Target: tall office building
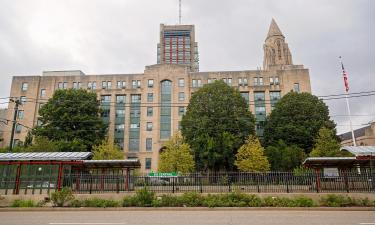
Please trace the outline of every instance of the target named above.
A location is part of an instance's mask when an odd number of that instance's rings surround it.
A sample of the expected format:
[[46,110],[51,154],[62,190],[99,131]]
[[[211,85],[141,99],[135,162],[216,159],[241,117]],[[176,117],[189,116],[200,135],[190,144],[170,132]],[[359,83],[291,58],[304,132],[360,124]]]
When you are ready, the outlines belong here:
[[[248,103],[249,109],[256,117],[256,133],[262,137],[264,122],[267,114],[269,114],[278,100],[289,91],[302,92],[311,92],[309,71],[301,65],[292,65],[290,52],[284,37],[273,20],[264,47],[264,57],[265,69],[261,70],[198,72],[197,62],[188,57],[197,54],[196,45],[194,38],[194,27],[185,25],[171,26],[161,25],[161,42],[159,54],[161,63],[154,65],[146,66],[143,73],[127,74],[86,74],[80,71],[54,71],[44,72],[39,76],[17,76],[13,77],[10,96],[20,98],[23,103],[19,108],[17,122],[25,126],[17,125],[15,131],[15,142],[23,141],[27,133],[27,127],[37,126],[39,117],[38,110],[46,100],[52,97],[56,89],[81,88],[96,93],[101,102],[102,114],[102,119],[109,124],[109,138],[119,145],[127,158],[138,158],[142,165],[142,172],[158,170],[159,151],[167,140],[180,129],[180,123],[193,92],[196,92],[199,88],[216,80],[222,80],[228,85],[237,89]],[[11,127],[9,123],[4,133],[4,143],[9,144]],[[8,121],[13,121],[14,103],[10,103],[7,117]]]
[[195,34],[194,25],[168,25],[160,24],[160,41],[157,46],[157,64],[177,64],[188,65],[191,71],[195,72],[199,72],[199,65],[198,44],[195,40]]

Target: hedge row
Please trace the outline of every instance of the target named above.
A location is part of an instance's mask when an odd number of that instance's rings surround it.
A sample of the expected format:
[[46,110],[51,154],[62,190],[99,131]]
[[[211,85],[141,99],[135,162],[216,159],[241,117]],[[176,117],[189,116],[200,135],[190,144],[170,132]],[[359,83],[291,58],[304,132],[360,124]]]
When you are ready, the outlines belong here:
[[[348,207],[352,206],[375,207],[375,201],[364,198],[353,198],[343,195],[336,195],[332,194],[321,197],[319,201],[314,201],[313,199],[303,196],[294,198],[278,197],[266,197],[262,198],[256,195],[234,192],[223,194],[212,194],[204,195],[194,192],[188,192],[179,196],[167,194],[156,196],[155,193],[145,189],[138,190],[135,195],[126,197],[121,201],[93,198],[82,200],[75,199],[71,191],[67,189],[51,194],[51,199],[54,206],[83,207],[158,207],[315,207],[319,206],[332,207]],[[48,202],[34,202],[31,200],[23,200],[17,199],[12,203],[11,207],[39,207],[44,205]]]

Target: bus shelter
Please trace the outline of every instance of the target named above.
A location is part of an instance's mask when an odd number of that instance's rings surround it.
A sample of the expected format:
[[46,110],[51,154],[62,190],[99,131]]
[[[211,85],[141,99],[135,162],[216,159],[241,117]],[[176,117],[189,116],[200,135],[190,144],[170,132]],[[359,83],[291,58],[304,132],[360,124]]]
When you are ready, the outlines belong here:
[[[130,177],[133,170],[140,167],[140,162],[137,160],[91,160],[92,156],[92,152],[35,152],[31,153],[0,153],[0,194],[48,194],[52,191],[59,190],[64,187],[68,187],[77,193],[86,193],[110,191],[127,191],[131,190],[132,186]],[[100,183],[99,187],[96,183]]]

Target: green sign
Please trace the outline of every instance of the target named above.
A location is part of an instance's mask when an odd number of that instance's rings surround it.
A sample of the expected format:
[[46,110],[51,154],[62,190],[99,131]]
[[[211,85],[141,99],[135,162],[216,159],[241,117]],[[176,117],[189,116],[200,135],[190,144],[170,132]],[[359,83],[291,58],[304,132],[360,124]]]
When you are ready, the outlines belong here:
[[177,177],[178,175],[178,173],[176,172],[170,172],[166,173],[158,172],[150,172],[148,175],[151,177]]

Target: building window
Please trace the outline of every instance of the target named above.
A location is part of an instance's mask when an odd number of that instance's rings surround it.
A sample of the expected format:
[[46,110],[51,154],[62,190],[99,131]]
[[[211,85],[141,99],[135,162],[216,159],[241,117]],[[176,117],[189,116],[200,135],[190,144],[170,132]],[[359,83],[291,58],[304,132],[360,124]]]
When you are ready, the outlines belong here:
[[160,118],[160,139],[166,139],[170,138],[171,134],[171,100],[172,94],[171,96],[172,88],[172,82],[168,80],[165,80],[161,82],[161,97]]
[[23,119],[24,117],[24,110],[19,110],[18,113],[17,117],[19,118],[17,119]]
[[153,93],[148,93],[147,96],[147,101],[149,102],[153,102]]
[[270,82],[270,85],[274,85],[274,78],[272,77],[269,78]]
[[300,92],[300,88],[299,83],[294,83],[294,86],[293,91],[299,93]]
[[254,85],[256,86],[263,85],[263,77],[255,77],[254,80]]
[[68,87],[68,83],[67,82],[63,82],[63,89],[67,89]]
[[111,89],[111,81],[102,81],[102,89]]
[[116,104],[124,104],[126,101],[126,95],[116,95]]
[[111,101],[111,95],[102,95],[101,98],[101,103],[110,103]]
[[116,109],[115,114],[115,115],[117,118],[121,118],[125,117],[125,109]]
[[117,89],[122,89],[126,88],[126,82],[124,81],[117,81]]
[[202,85],[201,80],[199,79],[193,79],[192,82],[192,87],[196,88],[197,87],[201,87]]
[[46,90],[45,89],[41,89],[40,94],[41,99],[42,98],[46,97]]
[[232,78],[223,78],[223,80],[227,85],[231,86],[232,82]]
[[77,82],[73,82],[73,89],[78,89],[78,83]]
[[185,96],[184,92],[179,92],[178,99],[179,97],[179,101],[184,101],[185,100]]
[[17,133],[21,133],[22,129],[22,126],[20,124],[16,124],[15,132]]
[[152,138],[146,138],[146,151],[152,151]]
[[280,91],[270,91],[270,97],[271,105],[271,109],[273,109],[275,105],[279,100],[281,98],[281,94]]
[[63,82],[59,82],[58,85],[58,89],[63,89]]
[[242,92],[240,93],[241,95],[245,100],[248,106],[249,104],[249,92]]
[[274,79],[274,83],[275,85],[279,85],[279,77],[276,76]]
[[150,170],[151,168],[151,161],[152,163],[151,158],[145,158],[145,168],[146,170]]
[[149,79],[148,82],[148,86],[149,88],[153,88],[154,84],[154,80],[153,79]]
[[254,92],[254,95],[255,101],[265,101],[265,93],[263,92]]
[[239,78],[238,81],[238,85],[241,86],[248,86],[248,82],[247,78]]
[[20,100],[21,104],[25,104],[27,100],[26,96],[20,96]]
[[185,107],[181,106],[179,106],[179,115],[181,116],[185,114]]
[[123,124],[116,124],[115,127],[115,132],[119,133],[124,132],[125,125]]
[[114,141],[120,148],[122,151],[124,148],[124,139],[122,138],[115,138]]
[[184,87],[185,86],[185,82],[183,81],[186,81],[182,78],[178,80],[178,86],[180,87]]
[[153,123],[151,122],[147,122],[146,127],[147,132],[148,131],[152,131],[153,125]]
[[132,80],[132,88],[135,89],[142,87],[141,86],[141,81],[139,80]]
[[89,89],[95,90],[96,88],[96,82],[95,81],[93,82],[88,82],[87,86],[87,90],[88,89],[91,90]]
[[153,107],[147,107],[147,117],[152,117],[153,115]]
[[26,83],[22,83],[21,91],[22,90],[23,91],[27,91],[28,87],[28,83],[24,82]]

